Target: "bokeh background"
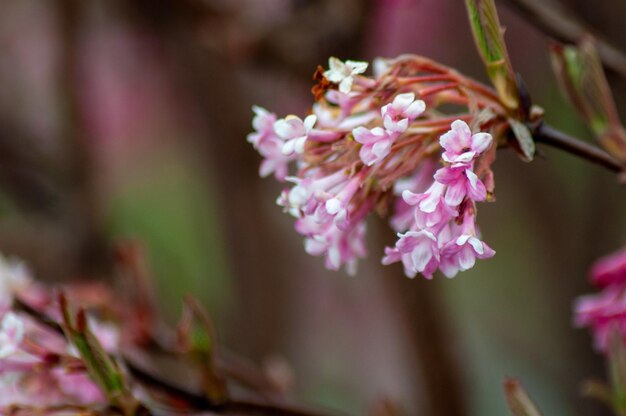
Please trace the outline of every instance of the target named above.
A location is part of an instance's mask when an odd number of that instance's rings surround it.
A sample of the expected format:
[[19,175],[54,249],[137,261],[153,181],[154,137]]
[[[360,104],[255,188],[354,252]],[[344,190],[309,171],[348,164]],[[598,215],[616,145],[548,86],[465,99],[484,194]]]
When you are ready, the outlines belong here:
[[[480,222],[484,237],[499,254],[451,281],[439,276],[432,281],[405,279],[399,266],[380,266],[383,246],[395,238],[383,220],[374,218],[368,223],[370,256],[355,277],[324,270],[321,259],[307,257],[290,221],[274,203],[281,186],[257,176],[260,159],[244,138],[251,129],[251,106],[256,103],[280,114],[304,114],[311,103],[311,75],[318,64],[325,65],[329,56],[363,60],[409,52],[429,56],[486,82],[485,74],[474,48],[462,0],[3,0],[0,9],[0,251],[25,259],[42,280],[108,279],[113,244],[131,238],[145,245],[163,313],[171,322],[178,316],[182,294],[191,292],[203,300],[215,320],[222,345],[291,378],[294,400],[365,415],[388,400],[406,409],[407,414],[493,416],[507,414],[500,385],[504,376],[518,376],[547,415],[601,415],[602,407],[580,395],[580,382],[587,377],[604,378],[603,358],[594,352],[587,331],[571,327],[572,299],[592,290],[585,277],[592,260],[626,243],[626,190],[618,186],[613,175],[566,154],[542,148],[542,156],[527,165],[509,151],[500,152],[495,166],[497,203],[480,206]],[[522,74],[534,101],[545,108],[548,121],[568,132],[589,139],[589,134],[560,95],[547,58],[548,39],[498,1],[514,68]],[[561,1],[613,44],[626,50],[626,8],[623,0]],[[626,109],[625,81],[610,77],[618,103]]]

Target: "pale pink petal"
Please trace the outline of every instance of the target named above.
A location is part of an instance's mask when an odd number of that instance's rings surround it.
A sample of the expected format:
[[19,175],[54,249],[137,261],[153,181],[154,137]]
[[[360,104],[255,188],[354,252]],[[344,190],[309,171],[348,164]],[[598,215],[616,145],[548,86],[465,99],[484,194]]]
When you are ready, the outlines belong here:
[[420,100],[416,100],[411,104],[409,106],[404,112],[404,114],[407,118],[412,119],[412,120],[416,118],[424,112],[426,108],[426,105],[424,101]]
[[492,142],[492,138],[491,134],[485,133],[477,133],[472,136],[472,142],[471,147],[473,151],[479,154],[483,153],[483,152],[489,148]]
[[465,185],[463,181],[457,181],[457,182],[450,184],[447,189],[445,196],[445,202],[450,206],[458,206],[463,200],[466,194],[466,189]]

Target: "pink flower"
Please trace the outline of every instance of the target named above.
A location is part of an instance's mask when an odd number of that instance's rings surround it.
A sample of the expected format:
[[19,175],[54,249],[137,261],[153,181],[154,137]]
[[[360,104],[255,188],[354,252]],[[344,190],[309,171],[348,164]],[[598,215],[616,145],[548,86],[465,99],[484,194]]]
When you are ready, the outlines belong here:
[[420,228],[440,228],[444,225],[452,218],[458,215],[457,210],[445,203],[443,195],[446,189],[445,185],[435,181],[428,190],[421,194],[416,194],[406,190],[402,195],[403,200],[408,204],[417,207],[414,214],[416,225]]
[[348,206],[353,196],[362,185],[363,174],[361,173],[356,175],[334,196],[326,201],[324,205],[325,210],[333,219],[336,225],[341,229],[347,229],[349,226],[349,219]]
[[[440,269],[446,277],[452,278],[460,271],[466,271],[474,266],[476,259],[485,259],[493,257],[496,252],[476,236],[475,219],[474,215],[465,215],[462,226],[458,228],[459,235],[452,232],[449,237],[449,241],[443,244],[441,248],[441,260]],[[440,240],[445,240],[446,238],[440,235]]]
[[626,249],[622,249],[597,261],[592,268],[590,273],[592,282],[603,289],[600,293],[581,297],[576,300],[574,323],[578,327],[587,326],[591,328],[594,338],[595,348],[599,351],[606,351],[611,337],[615,334],[619,336],[626,342]]
[[421,100],[415,100],[415,93],[405,93],[403,94],[398,94],[392,102],[382,107],[381,112],[385,129],[389,132],[402,133],[407,130],[409,123],[414,120],[426,110],[425,102]]
[[440,144],[446,151],[441,155],[444,161],[455,164],[462,163],[469,163],[478,155],[488,149],[492,141],[492,135],[480,132],[472,135],[470,128],[463,120],[456,120],[451,125],[451,130],[440,137]]
[[356,267],[358,258],[365,257],[367,253],[364,241],[365,231],[366,227],[364,222],[360,221],[347,230],[339,229],[332,221],[322,224],[317,224],[308,216],[297,221],[296,226],[298,232],[308,236],[305,240],[305,251],[309,254],[315,256],[325,256],[325,267],[331,270],[339,270],[342,265],[345,264],[347,273],[351,275],[356,274]]
[[289,115],[275,122],[274,126],[274,130],[278,137],[282,139],[284,142],[282,149],[283,154],[288,156],[296,153],[301,155],[304,151],[304,146],[309,133],[312,129],[316,121],[317,117],[314,115],[309,115],[303,120],[294,115]]
[[277,138],[271,137],[261,143],[258,148],[259,153],[264,157],[259,169],[259,175],[262,177],[266,177],[273,173],[275,178],[283,183],[288,174],[288,164],[294,160],[295,160],[295,155],[286,156],[282,150],[283,146],[283,142]]
[[[402,196],[405,191],[410,191],[412,194],[426,190],[432,182],[432,178],[435,168],[435,162],[431,160],[426,160],[418,169],[414,175],[408,178],[398,180],[394,185],[394,195]],[[415,208],[403,200],[403,196],[395,199],[394,208],[394,213],[390,221],[392,228],[398,232],[403,232],[409,229],[415,220],[414,215]]]
[[574,309],[575,309],[574,325],[580,327],[590,327],[593,333],[594,339],[594,345],[597,351],[606,351],[612,334],[618,334],[622,339],[626,339],[626,288],[621,285],[608,286],[600,293],[581,297],[576,300]]
[[451,206],[456,206],[460,204],[466,196],[475,201],[484,201],[486,198],[486,189],[484,185],[473,171],[468,167],[464,165],[445,167],[438,170],[434,176],[437,181],[448,186],[445,197],[445,203]]
[[253,127],[255,131],[247,135],[247,140],[256,148],[262,146],[265,141],[275,137],[274,126],[277,119],[276,115],[259,106],[253,106],[252,108],[255,115],[252,122]]
[[383,265],[387,265],[401,260],[407,276],[411,278],[415,277],[417,273],[422,273],[426,278],[431,279],[433,274],[437,269],[439,262],[439,251],[436,236],[432,233],[425,230],[419,231],[409,231],[403,234],[398,234],[399,238],[394,248],[385,248],[385,256],[382,260]]
[[356,128],[352,131],[355,141],[363,145],[360,150],[359,154],[362,161],[368,166],[370,166],[386,157],[390,153],[391,147],[397,136],[396,134],[392,134],[380,127],[376,127],[371,130],[361,126]]
[[626,248],[624,248],[619,251],[614,253],[599,260],[594,264],[591,270],[591,279],[594,284],[602,288],[614,284],[622,284],[626,283]]
[[[355,93],[343,93],[337,90],[332,89],[327,91],[325,96],[327,101],[335,106],[339,106],[339,115],[341,119],[343,119],[352,113],[356,106],[362,103],[363,97],[361,97],[361,94]],[[378,114],[375,111],[374,114]]]
[[310,214],[316,210],[319,204],[324,202],[332,197],[336,189],[340,188],[348,181],[349,177],[342,169],[329,175],[323,176],[318,172],[310,172],[308,176],[303,178],[293,177],[287,177],[287,180],[296,184],[291,190],[287,191],[286,202],[289,207]]

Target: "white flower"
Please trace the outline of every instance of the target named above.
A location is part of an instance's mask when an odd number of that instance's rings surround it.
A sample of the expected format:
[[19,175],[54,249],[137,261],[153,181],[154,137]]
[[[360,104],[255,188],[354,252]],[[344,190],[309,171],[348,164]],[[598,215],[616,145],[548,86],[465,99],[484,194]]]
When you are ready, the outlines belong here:
[[350,92],[354,80],[354,76],[364,73],[368,66],[368,62],[354,61],[349,60],[344,63],[336,57],[331,57],[329,60],[329,70],[325,71],[323,75],[328,80],[339,85],[339,91],[346,94]]

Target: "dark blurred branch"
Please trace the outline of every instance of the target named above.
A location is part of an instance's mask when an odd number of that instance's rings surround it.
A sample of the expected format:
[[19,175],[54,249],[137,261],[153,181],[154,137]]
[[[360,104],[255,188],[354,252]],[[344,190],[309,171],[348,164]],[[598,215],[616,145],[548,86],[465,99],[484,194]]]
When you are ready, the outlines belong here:
[[[584,35],[590,33],[595,35],[593,30],[587,26],[576,17],[569,13],[560,6],[551,1],[543,0],[505,0],[508,4],[525,18],[527,22],[534,26],[547,35],[559,41],[566,43],[575,44],[579,42]],[[626,54],[622,51],[605,40],[596,38],[598,52],[605,67],[625,78],[626,78]]]
[[151,374],[136,365],[131,361],[126,359],[126,366],[135,379],[145,385],[165,392],[169,395],[183,400],[190,405],[197,411],[210,411],[217,414],[231,414],[259,416],[265,415],[286,416],[329,416],[322,413],[285,406],[282,405],[230,399],[222,403],[212,403],[206,396],[185,390]]
[[578,156],[589,161],[600,165],[616,173],[621,173],[626,171],[626,166],[601,149],[571,136],[548,125],[543,123],[533,130],[533,137],[537,143],[543,143]]

